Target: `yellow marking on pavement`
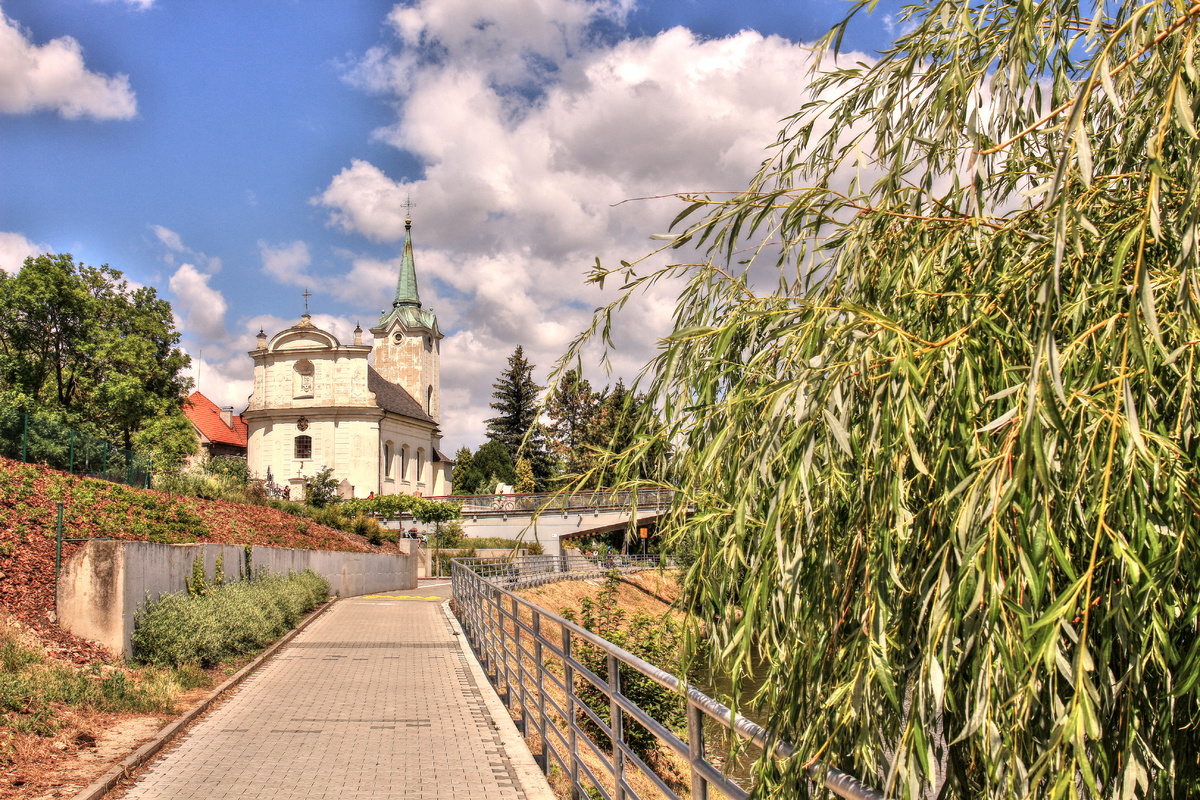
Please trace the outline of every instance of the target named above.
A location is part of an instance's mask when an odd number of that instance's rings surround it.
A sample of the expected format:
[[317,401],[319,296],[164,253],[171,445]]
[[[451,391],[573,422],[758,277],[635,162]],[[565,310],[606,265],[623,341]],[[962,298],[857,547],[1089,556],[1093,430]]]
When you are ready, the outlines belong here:
[[442,600],[442,598],[435,596],[392,595],[365,595],[367,596],[362,596],[358,599],[380,599],[433,600]]

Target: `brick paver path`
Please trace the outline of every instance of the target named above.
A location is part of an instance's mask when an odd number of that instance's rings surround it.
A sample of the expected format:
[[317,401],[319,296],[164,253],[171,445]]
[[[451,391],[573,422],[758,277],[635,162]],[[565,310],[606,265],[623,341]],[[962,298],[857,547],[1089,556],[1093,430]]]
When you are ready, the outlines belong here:
[[190,730],[175,747],[150,767],[125,794],[131,799],[306,798],[440,800],[444,798],[483,798],[505,800],[553,798],[526,748],[493,714],[499,708],[492,691],[455,634],[439,599],[407,599],[429,591],[388,592],[406,599],[355,598],[339,601]]

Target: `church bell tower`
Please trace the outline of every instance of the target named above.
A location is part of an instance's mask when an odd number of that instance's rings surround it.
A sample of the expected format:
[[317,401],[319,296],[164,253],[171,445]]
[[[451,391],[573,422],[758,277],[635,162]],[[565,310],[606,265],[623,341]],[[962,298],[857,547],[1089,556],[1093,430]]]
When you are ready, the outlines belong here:
[[385,380],[402,386],[434,421],[440,421],[440,341],[443,337],[437,326],[436,317],[432,311],[423,309],[419,297],[411,237],[411,219],[406,217],[404,245],[395,297],[391,309],[384,311],[377,325],[369,329],[375,338],[374,368]]

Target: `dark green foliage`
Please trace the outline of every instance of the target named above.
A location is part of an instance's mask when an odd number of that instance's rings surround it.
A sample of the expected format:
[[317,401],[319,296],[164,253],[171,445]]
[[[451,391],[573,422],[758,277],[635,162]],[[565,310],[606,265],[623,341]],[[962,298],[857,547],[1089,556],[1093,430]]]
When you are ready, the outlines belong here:
[[139,661],[156,665],[175,666],[192,663],[208,667],[260,649],[274,641],[299,622],[303,614],[326,600],[330,588],[324,578],[310,571],[285,576],[267,575],[214,588],[202,595],[178,594],[164,595],[137,614],[133,636],[134,656]]
[[0,406],[60,413],[64,424],[114,440],[130,450],[134,434],[155,417],[179,409],[189,382],[182,374],[190,359],[179,348],[170,306],[149,287],[130,289],[119,271],[104,266],[97,268],[75,263],[69,254],[30,257],[15,276],[0,272]]
[[333,468],[325,467],[316,473],[316,475],[308,479],[305,489],[305,502],[316,509],[324,508],[338,502],[338,493],[339,483],[333,474]]
[[532,376],[533,366],[525,358],[522,346],[518,346],[508,360],[507,367],[493,386],[495,390],[493,394],[494,400],[490,405],[499,415],[487,420],[487,433],[489,440],[503,443],[510,454],[518,452],[527,433],[538,419],[538,395],[542,388],[535,383]]
[[[604,586],[593,598],[585,597],[581,600],[578,616],[570,609],[562,610],[563,616],[644,660],[669,672],[678,673],[680,669],[683,639],[681,626],[666,613],[657,617],[640,612],[630,615],[617,605],[621,576],[615,569],[606,575]],[[677,734],[682,735],[686,730],[686,704],[679,694],[663,687],[628,666],[620,666],[620,680],[623,694],[652,717]],[[576,681],[576,695],[607,724],[611,724],[609,699],[586,678],[578,677]],[[647,729],[625,717],[625,742],[645,761],[661,744]],[[603,679],[609,678],[607,654],[595,646],[576,640],[572,650],[576,659]],[[580,711],[578,722],[589,730],[601,747],[611,747],[608,738]]]
[[[524,358],[523,347],[519,346],[509,358],[507,367],[493,387],[494,402],[489,405],[498,412],[498,416],[487,420],[487,434],[490,441],[502,443],[509,454],[510,459],[524,457],[530,460],[538,492],[547,489],[553,473],[553,461],[547,449],[545,429],[539,421],[539,394],[543,387],[536,384],[532,376],[534,367]],[[497,473],[495,478],[509,484],[515,483],[517,477],[514,470],[509,481]],[[492,476],[485,465],[477,465],[480,472],[490,481]]]
[[595,430],[601,407],[601,395],[593,390],[588,380],[581,378],[577,369],[569,369],[553,383],[545,402],[545,410],[550,422],[548,426],[548,447],[558,463],[558,472],[569,475],[580,474],[588,469],[592,460],[591,447],[596,444]]
[[204,464],[204,471],[209,474],[218,476],[236,483],[245,484],[249,478],[249,471],[246,458],[237,456],[226,455],[210,457]]
[[514,485],[516,481],[515,467],[511,452],[502,441],[489,441],[480,447],[473,457],[460,483],[458,472],[453,476],[456,494],[489,494],[494,492],[498,482]]

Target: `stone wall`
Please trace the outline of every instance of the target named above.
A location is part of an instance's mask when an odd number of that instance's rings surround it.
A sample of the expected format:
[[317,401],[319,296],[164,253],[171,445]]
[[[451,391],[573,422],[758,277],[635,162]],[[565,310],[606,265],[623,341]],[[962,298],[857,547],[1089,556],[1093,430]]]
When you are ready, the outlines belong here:
[[135,615],[147,602],[164,594],[184,591],[197,557],[203,560],[208,581],[215,579],[216,561],[223,556],[223,572],[227,581],[245,578],[248,569],[279,574],[311,568],[329,581],[331,594],[345,597],[417,587],[417,558],[415,553],[373,554],[306,550],[253,546],[247,564],[245,547],[219,544],[165,545],[143,542],[94,540],[87,543],[64,564],[58,581],[57,610],[59,623],[74,634],[100,643],[127,658],[132,654],[131,639]]

